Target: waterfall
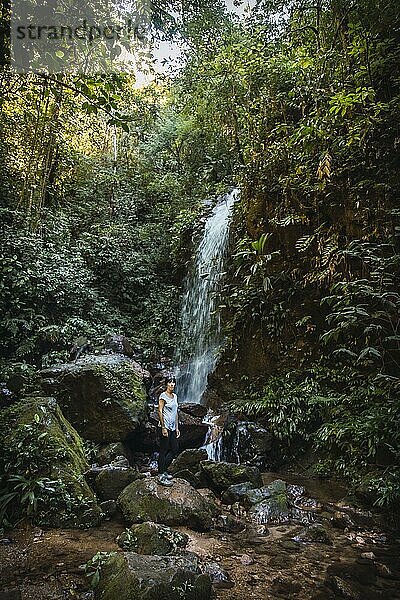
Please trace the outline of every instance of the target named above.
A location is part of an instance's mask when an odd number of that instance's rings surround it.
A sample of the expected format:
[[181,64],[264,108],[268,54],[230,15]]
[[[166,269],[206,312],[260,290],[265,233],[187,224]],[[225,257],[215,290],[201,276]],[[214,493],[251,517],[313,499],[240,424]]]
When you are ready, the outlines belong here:
[[193,271],[187,279],[181,316],[182,340],[176,356],[179,397],[181,402],[200,403],[202,397],[207,385],[208,375],[214,370],[220,343],[220,319],[216,310],[218,286],[223,274],[224,262],[227,247],[229,231],[229,220],[233,205],[239,194],[239,190],[235,189],[221,197],[206,222],[203,237],[199,246]]

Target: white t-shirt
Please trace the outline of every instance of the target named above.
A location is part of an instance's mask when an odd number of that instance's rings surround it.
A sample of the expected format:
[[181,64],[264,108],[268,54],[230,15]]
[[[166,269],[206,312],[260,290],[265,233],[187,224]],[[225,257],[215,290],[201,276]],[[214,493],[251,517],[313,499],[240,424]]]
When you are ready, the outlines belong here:
[[[163,415],[165,429],[166,428],[170,430],[175,430],[176,426],[178,407],[177,395],[174,393],[172,399],[166,392],[162,392],[159,397],[164,400]],[[158,424],[161,426],[161,423]]]

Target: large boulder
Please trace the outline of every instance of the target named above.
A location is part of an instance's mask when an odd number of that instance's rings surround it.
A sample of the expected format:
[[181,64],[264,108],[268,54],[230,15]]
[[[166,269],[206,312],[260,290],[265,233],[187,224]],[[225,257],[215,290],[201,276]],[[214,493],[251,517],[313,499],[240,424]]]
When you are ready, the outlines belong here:
[[57,398],[62,409],[67,418],[84,438],[100,443],[124,441],[147,420],[146,394],[143,383],[143,373],[141,367],[132,360],[120,354],[107,355],[87,355],[74,362],[58,365],[42,371],[43,388]]
[[209,575],[201,573],[197,557],[193,555],[175,557],[171,556],[145,556],[134,553],[112,554],[101,567],[99,580],[95,590],[95,600],[157,600],[161,599],[168,600],[209,600],[211,596],[211,580]]
[[132,524],[148,521],[170,525],[185,525],[195,530],[205,531],[211,528],[214,516],[217,516],[219,512],[216,505],[202,495],[185,480],[175,479],[172,487],[165,487],[159,484],[156,478],[147,478],[134,482],[124,489],[117,501],[119,507],[127,523]]
[[194,474],[196,474],[199,469],[200,462],[208,459],[207,451],[204,449],[187,449],[182,452],[174,460],[170,466],[170,473],[176,474],[182,471],[188,470]]
[[111,465],[107,465],[97,476],[94,482],[95,489],[101,500],[116,500],[125,487],[142,476],[137,470],[131,467],[120,467]]
[[262,487],[262,479],[261,474],[258,468],[250,466],[224,462],[202,461],[200,465],[202,475],[209,488],[219,494],[228,489],[231,485],[248,482],[252,483],[256,487]]
[[116,459],[122,456],[126,458],[130,463],[134,461],[131,452],[127,446],[121,442],[116,442],[114,443],[104,445],[97,451],[95,460],[98,465],[107,465],[111,463]]
[[[31,397],[23,400],[0,413],[0,472],[5,473],[4,482],[10,493],[20,491],[20,496],[14,496],[15,517],[21,515],[28,506],[27,499],[22,498],[29,492],[32,494],[29,508],[36,523],[52,527],[84,527],[98,524],[101,516],[101,510],[97,504],[96,499],[83,476],[88,467],[86,462],[81,438],[62,413],[55,399],[42,397]],[[21,488],[15,487],[12,476],[20,478],[16,482],[24,483]]]
[[189,540],[189,536],[164,525],[158,524],[151,522],[146,522],[139,524],[133,525],[120,534],[117,539],[118,545],[125,550],[129,551],[133,551],[139,554],[150,555],[159,555],[164,556],[179,553],[185,548]]

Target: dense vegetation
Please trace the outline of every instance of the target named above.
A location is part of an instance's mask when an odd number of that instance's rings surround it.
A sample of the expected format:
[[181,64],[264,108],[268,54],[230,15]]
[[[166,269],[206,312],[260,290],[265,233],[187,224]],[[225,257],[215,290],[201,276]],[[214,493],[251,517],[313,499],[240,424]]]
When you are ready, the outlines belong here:
[[399,271],[400,210],[398,204],[400,72],[399,21],[396,1],[364,0],[319,0],[312,6],[298,0],[262,1],[240,21],[228,15],[221,3],[195,3],[174,27],[169,15],[174,3],[164,3],[155,22],[158,30],[183,42],[182,67],[175,75],[138,89],[131,74],[95,77],[16,75],[2,67],[0,177],[3,245],[0,322],[3,378],[66,358],[74,338],[85,335],[95,344],[110,331],[130,336],[149,359],[174,350],[180,286],[192,253],[192,234],[198,224],[203,200],[237,182],[242,192],[236,211],[229,271],[221,301],[227,337],[220,368],[232,378],[231,390],[251,390],[243,402],[233,401],[233,410],[264,420],[281,442],[285,457],[311,446],[317,450],[319,473],[343,476],[381,505],[394,506],[400,496],[399,405],[400,318]]

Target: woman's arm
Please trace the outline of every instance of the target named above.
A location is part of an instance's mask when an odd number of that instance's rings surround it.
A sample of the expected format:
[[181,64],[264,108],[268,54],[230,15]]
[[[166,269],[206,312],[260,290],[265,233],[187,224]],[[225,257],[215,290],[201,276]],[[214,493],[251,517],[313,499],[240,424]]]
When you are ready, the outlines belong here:
[[176,437],[178,438],[180,437],[179,422],[178,414],[178,410],[177,409],[176,422]]
[[168,432],[166,428],[165,427],[163,415],[163,411],[165,403],[165,401],[160,395],[158,403],[158,412],[159,418],[161,425],[162,431],[162,435],[166,437],[168,436]]

